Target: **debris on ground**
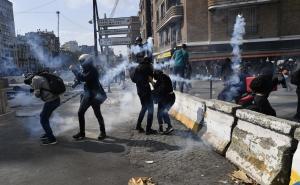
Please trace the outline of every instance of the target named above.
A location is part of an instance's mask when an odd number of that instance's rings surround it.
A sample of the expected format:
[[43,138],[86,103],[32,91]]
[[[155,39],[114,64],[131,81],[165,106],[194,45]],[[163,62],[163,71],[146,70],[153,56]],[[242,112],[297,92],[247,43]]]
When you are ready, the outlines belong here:
[[240,170],[236,171],[233,172],[233,173],[229,175],[235,183],[240,184],[238,183],[249,184],[255,184],[252,179],[249,178],[246,174],[246,173]]
[[128,185],[158,185],[156,184],[152,181],[152,178],[146,177],[134,177],[130,179],[128,183]]
[[153,161],[145,161],[145,163],[149,164],[153,164],[155,162]]

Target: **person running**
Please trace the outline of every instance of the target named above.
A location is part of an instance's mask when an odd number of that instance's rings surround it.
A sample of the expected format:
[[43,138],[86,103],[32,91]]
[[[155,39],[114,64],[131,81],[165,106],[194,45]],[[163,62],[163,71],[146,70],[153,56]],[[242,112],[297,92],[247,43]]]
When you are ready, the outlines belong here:
[[[169,76],[165,74],[160,70],[155,70],[153,76],[157,83],[153,83],[154,88],[153,93],[154,98],[156,103],[158,103],[158,109],[157,116],[159,124],[159,131],[162,133],[166,134],[170,134],[174,130],[172,126],[170,118],[168,113],[171,108],[175,102],[176,96],[175,98],[175,94],[173,91],[172,82]],[[167,129],[164,132],[163,128],[164,123],[168,125]]]
[[79,61],[82,67],[83,71],[81,72],[75,69],[74,66],[70,66],[70,68],[76,77],[77,81],[84,82],[84,91],[81,97],[80,105],[78,113],[80,131],[72,137],[76,140],[81,140],[85,139],[85,113],[89,107],[92,107],[95,115],[98,121],[100,128],[100,135],[98,136],[98,140],[102,140],[106,138],[106,133],[104,121],[100,108],[101,105],[107,98],[106,94],[102,86],[99,81],[99,73],[97,69],[94,65],[92,55],[84,54],[79,57]]
[[40,138],[42,142],[42,145],[53,145],[57,143],[56,137],[53,134],[53,132],[51,128],[49,120],[52,114],[60,105],[60,95],[52,92],[50,87],[49,82],[45,76],[43,75],[48,75],[49,73],[45,71],[41,72],[36,74],[36,75],[32,74],[28,74],[25,78],[24,83],[31,86],[34,94],[35,96],[45,102],[41,113],[40,114],[40,121],[41,125],[45,132]]

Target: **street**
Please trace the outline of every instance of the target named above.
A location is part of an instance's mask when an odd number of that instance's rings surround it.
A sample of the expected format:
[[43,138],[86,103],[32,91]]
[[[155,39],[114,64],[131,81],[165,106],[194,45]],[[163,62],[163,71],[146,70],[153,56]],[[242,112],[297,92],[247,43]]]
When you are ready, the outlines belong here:
[[[114,87],[109,95],[109,99],[101,106],[106,125],[109,138],[101,142],[96,140],[99,133],[98,125],[91,109],[86,113],[87,127],[87,140],[80,142],[75,142],[71,137],[78,129],[77,111],[79,104],[79,96],[75,96],[75,92],[70,93],[73,98],[62,98],[67,102],[61,105],[52,117],[52,124],[59,143],[53,146],[40,146],[39,137],[42,133],[39,123],[38,111],[42,104],[35,104],[29,107],[14,107],[18,116],[4,121],[0,123],[0,184],[13,185],[46,185],[50,184],[61,185],[93,184],[114,185],[127,184],[130,178],[143,176],[150,177],[159,184],[170,185],[233,184],[228,175],[234,171],[235,167],[223,157],[212,150],[198,138],[194,136],[179,122],[172,120],[176,130],[171,136],[155,135],[149,136],[137,133],[134,129],[140,105],[133,86],[124,91]],[[155,117],[153,127],[158,128],[157,120]],[[146,161],[153,161],[153,164],[147,164]]]

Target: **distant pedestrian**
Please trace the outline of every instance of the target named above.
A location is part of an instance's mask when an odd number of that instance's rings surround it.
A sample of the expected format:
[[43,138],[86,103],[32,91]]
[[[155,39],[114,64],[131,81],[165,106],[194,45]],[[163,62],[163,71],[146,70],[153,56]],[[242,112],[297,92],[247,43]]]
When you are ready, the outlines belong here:
[[183,43],[181,49],[176,50],[171,58],[174,59],[174,75],[177,76],[175,77],[180,79],[175,79],[173,83],[174,90],[176,90],[176,84],[178,81],[179,87],[180,92],[183,92],[184,84],[185,72],[186,66],[189,60],[189,54],[187,50],[187,45]]
[[[175,95],[173,91],[172,82],[169,76],[165,74],[161,71],[159,70],[155,70],[153,76],[156,81],[153,92],[155,102],[158,103],[158,109],[157,116],[159,124],[159,131],[165,134],[169,134],[174,131],[173,130],[173,129],[170,118],[168,113],[171,108],[175,102]],[[163,127],[163,123],[167,124],[168,126],[166,130],[164,132]]]
[[298,100],[297,107],[297,111],[294,117],[297,121],[300,121],[300,66],[298,65],[296,69],[292,72],[291,77],[291,82],[292,84],[297,86],[296,92]]
[[85,139],[85,113],[89,107],[92,107],[95,115],[98,121],[100,128],[100,134],[97,140],[102,140],[106,138],[106,133],[104,121],[102,114],[100,109],[101,105],[107,98],[106,94],[102,86],[99,81],[99,73],[97,69],[94,65],[92,55],[84,54],[79,57],[79,61],[82,67],[82,71],[79,71],[74,68],[74,66],[70,66],[70,68],[73,72],[76,77],[77,81],[84,82],[84,91],[81,96],[80,105],[78,113],[79,123],[79,132],[72,137],[77,140],[81,140]]
[[142,107],[137,121],[136,128],[140,133],[144,133],[145,131],[142,127],[142,122],[146,112],[148,112],[147,118],[146,135],[154,134],[158,133],[156,131],[152,129],[153,118],[154,108],[153,100],[150,83],[153,77],[153,66],[151,62],[151,59],[146,57],[143,62],[139,63],[139,64],[131,74],[131,78],[134,83],[136,83],[137,91]]
[[33,88],[33,92],[35,96],[39,98],[43,101],[45,102],[42,111],[40,115],[40,122],[45,132],[40,138],[42,142],[43,145],[52,145],[57,143],[56,137],[53,134],[53,132],[51,128],[49,120],[54,110],[56,110],[60,105],[60,97],[59,95],[65,91],[65,87],[62,80],[58,77],[45,71],[44,71],[33,75],[34,74],[28,75],[27,75],[24,81],[25,84],[29,85]]

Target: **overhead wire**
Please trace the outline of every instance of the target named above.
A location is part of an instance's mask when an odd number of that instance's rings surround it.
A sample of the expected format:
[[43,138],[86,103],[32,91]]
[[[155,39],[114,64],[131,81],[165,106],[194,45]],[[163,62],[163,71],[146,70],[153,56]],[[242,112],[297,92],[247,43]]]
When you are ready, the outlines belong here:
[[62,13],[60,13],[62,18],[63,18],[74,25],[79,26],[77,27],[84,28],[85,30],[89,30],[90,32],[90,29],[74,21],[73,20]]
[[57,1],[58,0],[52,0],[50,1],[49,1],[45,3],[32,8],[30,8],[30,9],[18,12],[15,13],[30,13],[31,11],[45,7]]

